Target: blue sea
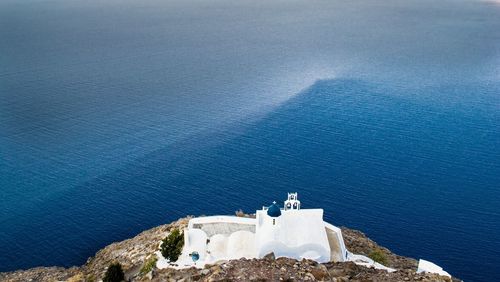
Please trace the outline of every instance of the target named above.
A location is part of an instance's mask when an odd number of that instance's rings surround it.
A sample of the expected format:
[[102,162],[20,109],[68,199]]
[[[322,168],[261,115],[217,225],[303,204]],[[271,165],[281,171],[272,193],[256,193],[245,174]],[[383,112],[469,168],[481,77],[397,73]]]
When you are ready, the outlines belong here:
[[298,192],[304,208],[324,208],[327,222],[361,230],[374,240],[398,254],[433,261],[452,274],[467,281],[500,281],[500,16],[500,3],[475,0],[351,0],[157,0],[131,1],[0,0],[0,272],[37,266],[79,266],[101,248],[157,225],[167,223],[185,215],[232,214],[240,208],[249,213],[271,202],[284,200],[287,192]]

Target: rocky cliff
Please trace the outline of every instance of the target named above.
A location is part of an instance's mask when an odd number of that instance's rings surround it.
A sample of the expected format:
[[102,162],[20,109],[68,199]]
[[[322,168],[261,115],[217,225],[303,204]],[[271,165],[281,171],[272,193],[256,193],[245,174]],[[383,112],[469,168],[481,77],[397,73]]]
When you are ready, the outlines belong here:
[[350,251],[361,254],[369,255],[375,250],[383,256],[386,265],[400,270],[393,273],[359,266],[351,262],[319,264],[313,261],[305,260],[299,261],[286,258],[275,258],[271,255],[261,259],[243,259],[224,262],[214,265],[209,265],[202,269],[193,268],[181,270],[165,269],[159,270],[154,268],[146,273],[142,271],[158,247],[158,243],[173,229],[186,227],[189,220],[189,216],[169,224],[159,226],[143,232],[133,238],[112,244],[99,251],[83,265],[79,267],[64,268],[60,267],[41,267],[4,273],[0,273],[0,281],[98,281],[102,279],[108,265],[112,262],[120,262],[123,267],[127,279],[131,281],[452,281],[460,281],[456,278],[451,279],[433,274],[415,274],[417,263],[415,259],[395,255],[387,249],[379,246],[360,232],[346,228],[342,228],[345,244]]

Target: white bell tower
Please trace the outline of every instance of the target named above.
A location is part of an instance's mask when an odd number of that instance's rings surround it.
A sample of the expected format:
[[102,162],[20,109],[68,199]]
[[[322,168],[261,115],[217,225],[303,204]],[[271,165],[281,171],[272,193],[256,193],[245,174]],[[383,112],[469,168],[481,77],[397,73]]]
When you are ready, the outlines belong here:
[[288,193],[288,198],[284,203],[284,210],[300,210],[300,201],[298,200],[298,196],[296,191],[295,193]]

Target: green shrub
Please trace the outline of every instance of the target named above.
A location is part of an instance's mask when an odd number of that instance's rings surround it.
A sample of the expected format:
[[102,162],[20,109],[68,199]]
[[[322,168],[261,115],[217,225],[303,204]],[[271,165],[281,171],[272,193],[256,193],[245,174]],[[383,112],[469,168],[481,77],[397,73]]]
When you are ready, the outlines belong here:
[[167,259],[172,262],[176,262],[181,253],[184,243],[184,237],[182,233],[177,229],[174,229],[162,242],[161,247],[160,245],[161,254]]
[[384,252],[380,249],[374,249],[369,255],[370,258],[379,263],[383,265],[386,265],[387,263],[387,258]]
[[158,259],[156,255],[152,255],[149,259],[146,260],[140,271],[140,275],[143,275],[148,273],[155,267],[157,260]]
[[124,273],[123,271],[120,263],[112,263],[108,268],[103,279],[103,282],[120,282],[125,280]]

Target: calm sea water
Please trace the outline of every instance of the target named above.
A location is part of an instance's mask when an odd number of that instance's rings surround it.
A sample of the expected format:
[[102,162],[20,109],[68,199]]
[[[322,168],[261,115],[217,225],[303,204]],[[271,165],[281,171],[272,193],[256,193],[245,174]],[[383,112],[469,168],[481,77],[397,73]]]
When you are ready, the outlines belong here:
[[500,281],[499,267],[500,243],[500,5],[482,1],[371,1],[300,0],[132,1],[4,1],[0,3],[0,271],[44,265],[78,266],[106,244],[132,236],[143,230],[191,214],[230,214],[240,208],[250,212],[274,200],[283,200],[288,191],[298,191],[304,207],[322,207],[329,222],[362,230],[375,240],[398,254],[431,260],[466,281]]

